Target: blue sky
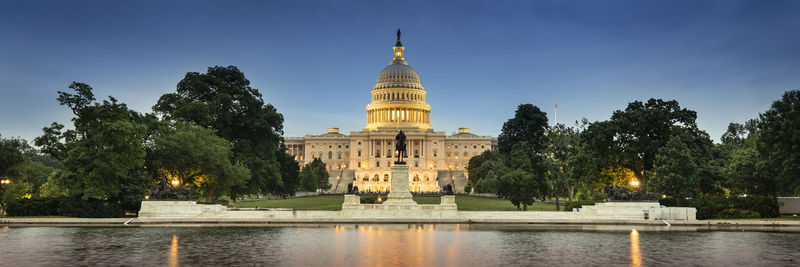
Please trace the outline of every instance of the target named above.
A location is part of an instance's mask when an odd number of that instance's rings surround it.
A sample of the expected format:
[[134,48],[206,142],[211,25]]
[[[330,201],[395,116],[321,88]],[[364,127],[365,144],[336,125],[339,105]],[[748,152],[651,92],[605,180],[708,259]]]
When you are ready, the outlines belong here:
[[99,98],[113,96],[139,112],[149,112],[161,94],[172,92],[186,72],[203,72],[212,65],[237,65],[252,83],[285,117],[285,136],[321,133],[333,125],[345,132],[358,131],[365,125],[365,108],[379,71],[390,63],[396,28],[402,28],[407,61],[419,72],[432,109],[432,124],[435,130],[450,132],[465,126],[482,135],[498,135],[503,122],[512,116],[517,104],[532,103],[547,111],[552,123],[554,104],[559,104],[558,122],[572,122],[586,116],[591,121],[608,119],[614,110],[624,109],[628,102],[651,98],[676,99],[682,106],[698,112],[698,125],[717,141],[730,122],[744,122],[764,111],[786,91],[800,88],[800,1],[553,1],[1,1],[0,11],[0,135],[32,139],[54,120],[69,125],[72,113],[56,102],[56,90],[65,90],[73,80],[90,84]]

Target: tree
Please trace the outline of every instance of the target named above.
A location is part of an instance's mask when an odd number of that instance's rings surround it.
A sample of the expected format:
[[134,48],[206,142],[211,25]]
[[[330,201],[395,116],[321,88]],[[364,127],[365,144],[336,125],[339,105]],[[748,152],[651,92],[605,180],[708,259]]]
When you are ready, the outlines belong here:
[[13,176],[19,175],[19,165],[24,162],[24,158],[21,150],[24,143],[24,141],[17,139],[8,139],[0,137],[0,177],[4,177]]
[[514,117],[504,123],[501,133],[498,137],[498,147],[501,154],[510,154],[512,149],[517,145],[527,148],[530,152],[541,152],[545,145],[545,141],[548,124],[547,114],[539,109],[538,107],[530,104],[523,104],[518,106]]
[[47,182],[50,192],[52,185],[68,183],[70,188],[79,188],[79,194],[86,198],[104,199],[119,202],[128,210],[133,211],[138,210],[139,202],[147,191],[147,184],[150,180],[144,170],[145,147],[143,143],[146,127],[141,121],[142,117],[139,113],[131,110],[124,104],[111,97],[101,103],[96,102],[90,86],[75,82],[69,86],[76,94],[58,91],[60,105],[67,105],[77,117],[72,118],[75,129],[62,132],[63,126],[55,123],[50,127],[44,129],[45,134],[35,140],[36,144],[43,146],[45,152],[62,161],[66,171],[54,177],[53,183]]
[[275,152],[276,153],[276,157],[280,165],[280,174],[282,181],[283,188],[280,190],[280,194],[284,196],[290,196],[294,195],[297,188],[299,184],[299,176],[300,170],[298,162],[290,155],[284,152],[285,148]]
[[183,121],[207,128],[216,129],[216,134],[232,143],[234,160],[243,162],[251,173],[251,178],[246,185],[233,187],[234,193],[281,193],[284,189],[281,173],[287,171],[279,169],[284,166],[278,162],[276,151],[280,150],[283,118],[272,105],[264,103],[262,96],[257,89],[250,87],[250,82],[239,69],[233,66],[224,67],[216,66],[208,68],[206,73],[189,72],[178,84],[176,92],[162,95],[153,109],[168,121]]
[[568,192],[569,198],[569,202],[572,202],[574,190],[577,182],[574,178],[571,163],[577,155],[578,151],[578,133],[573,127],[567,127],[562,124],[559,124],[552,128],[548,135],[548,143],[545,150],[548,165],[547,176],[549,182],[556,201],[556,210],[560,210],[559,198],[561,192]]
[[660,149],[656,155],[655,162],[655,173],[652,178],[651,184],[653,190],[674,197],[681,198],[696,197],[699,185],[699,170],[703,160],[695,157],[690,150],[688,144],[687,136],[683,135],[676,135],[671,137],[665,146]]
[[496,166],[501,163],[499,154],[497,151],[487,150],[480,154],[469,159],[467,170],[468,174],[469,184],[475,185],[477,186],[479,180],[484,179],[492,169]]
[[524,211],[537,198],[544,199],[548,194],[548,187],[545,174],[547,167],[543,157],[548,126],[546,113],[541,111],[538,107],[530,104],[524,104],[518,106],[514,117],[504,123],[501,134],[498,138],[499,152],[504,158],[503,165],[496,167],[495,171],[499,177],[497,189],[499,195],[511,201],[516,205],[522,205]]
[[327,190],[331,188],[331,185],[328,181],[329,174],[326,169],[326,164],[322,162],[319,158],[315,158],[311,163],[305,165],[303,169],[299,172],[299,189],[302,191],[306,191],[313,192],[318,189]]
[[758,125],[760,132],[760,141],[757,146],[762,159],[767,176],[774,177],[775,189],[769,189],[767,193],[777,200],[777,194],[796,194],[800,184],[800,90],[784,92],[781,99],[774,102],[766,112],[761,114]]
[[479,193],[497,193],[498,180],[493,170],[489,170],[488,174],[483,178],[482,178],[476,183],[475,190]]
[[213,202],[216,195],[227,191],[231,186],[244,184],[250,177],[248,169],[241,164],[232,161],[232,145],[226,140],[217,136],[213,130],[178,122],[173,131],[154,137],[152,153],[152,169],[156,169],[164,178],[162,182],[170,182],[176,179],[180,185],[191,185],[201,191],[206,203]]
[[640,184],[641,193],[646,195],[649,178],[654,168],[656,154],[669,140],[672,136],[686,128],[693,129],[692,132],[701,132],[696,127],[696,112],[681,107],[676,100],[666,101],[659,99],[650,99],[645,103],[638,101],[631,102],[624,111],[618,110],[614,112],[610,120],[590,124],[582,138],[586,143],[587,155],[602,162],[599,166],[620,166],[633,172]]

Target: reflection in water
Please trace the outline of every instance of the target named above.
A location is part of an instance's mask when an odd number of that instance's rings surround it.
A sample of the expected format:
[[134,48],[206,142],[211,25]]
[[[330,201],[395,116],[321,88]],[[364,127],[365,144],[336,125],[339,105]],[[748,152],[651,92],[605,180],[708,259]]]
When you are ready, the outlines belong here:
[[[712,265],[727,266],[798,266],[797,249],[800,244],[800,233],[711,231],[671,232],[639,226],[634,231],[628,226],[602,231],[551,229],[529,229],[524,226],[469,224],[393,224],[361,225],[347,224],[331,224],[269,227],[23,227],[0,228],[0,266],[88,266],[126,265],[149,266],[352,266],[356,265],[379,266],[528,266],[532,265],[555,266],[642,266],[645,253],[649,265],[680,266]],[[647,238],[639,238],[643,232]]]
[[637,267],[642,265],[641,250],[640,252],[639,241],[639,232],[635,229],[633,229],[630,234],[631,250],[630,248],[631,258],[631,262],[630,266],[635,266]]
[[170,250],[169,260],[168,265],[172,267],[174,267],[179,266],[178,255],[178,239],[176,234],[173,234]]

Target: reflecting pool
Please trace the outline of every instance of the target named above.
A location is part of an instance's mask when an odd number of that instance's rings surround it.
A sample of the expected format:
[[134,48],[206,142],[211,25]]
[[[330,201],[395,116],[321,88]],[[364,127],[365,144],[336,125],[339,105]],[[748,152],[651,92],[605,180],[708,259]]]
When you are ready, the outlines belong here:
[[562,228],[443,224],[430,225],[404,224],[381,224],[377,225],[304,225],[268,227],[9,227],[0,228],[0,266],[122,265],[163,266],[279,265],[284,266],[448,266],[561,265],[581,266],[592,265],[638,266],[687,265],[726,266],[800,266],[800,233],[791,232],[735,231],[666,231],[662,228],[617,227],[589,230]]

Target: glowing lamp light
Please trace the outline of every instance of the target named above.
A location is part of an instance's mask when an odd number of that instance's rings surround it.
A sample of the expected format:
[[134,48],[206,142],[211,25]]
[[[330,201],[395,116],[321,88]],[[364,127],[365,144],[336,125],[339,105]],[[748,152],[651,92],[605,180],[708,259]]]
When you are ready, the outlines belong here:
[[639,181],[635,180],[631,182],[631,185],[635,187],[638,187],[639,185]]
[[171,182],[173,186],[177,186],[179,185],[179,181],[177,180],[172,180],[172,182]]
[[2,179],[4,180],[0,180],[0,184],[9,184],[10,182],[10,180],[8,179]]

